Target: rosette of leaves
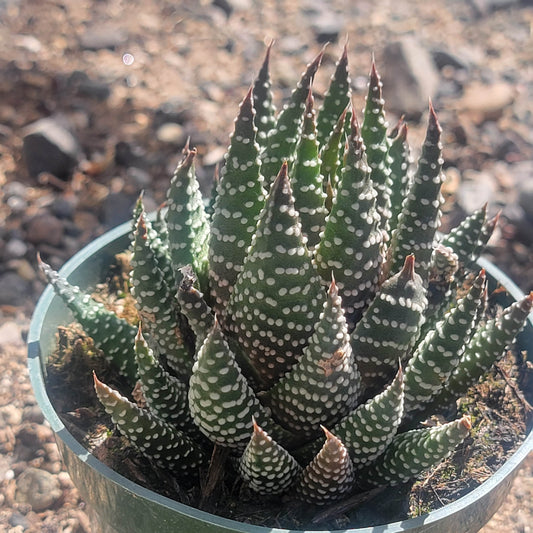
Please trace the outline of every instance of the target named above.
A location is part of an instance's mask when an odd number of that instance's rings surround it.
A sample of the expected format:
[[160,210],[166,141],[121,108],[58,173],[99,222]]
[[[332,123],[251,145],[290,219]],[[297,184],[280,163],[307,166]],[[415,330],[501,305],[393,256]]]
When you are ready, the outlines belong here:
[[[465,295],[463,283],[486,243],[494,224],[486,218],[486,208],[475,213],[439,243],[438,238],[442,176],[441,131],[434,109],[430,106],[427,133],[417,165],[410,169],[406,126],[388,135],[379,71],[372,65],[362,126],[351,106],[346,49],[341,57],[319,110],[315,111],[311,87],[323,53],[310,62],[285,106],[275,115],[268,69],[270,46],[258,78],[242,100],[209,214],[195,176],[196,150],[187,148],[168,189],[167,212],[154,223],[138,204],[133,225],[130,283],[139,313],[139,330],[43,265],[47,278],[108,359],[129,382],[130,390],[115,391],[95,378],[96,393],[118,430],[139,452],[180,478],[198,476],[207,470],[214,449],[226,449],[231,460],[226,462],[230,480],[237,476],[252,490],[267,495],[291,494],[310,503],[323,505],[375,484],[395,484],[418,476],[449,455],[468,433],[470,422],[465,417],[434,428],[413,428],[422,414],[444,396],[452,404],[504,353],[524,323],[533,303],[531,294],[491,320],[485,319],[486,280],[482,271]],[[138,383],[144,400],[138,405],[130,392]]]

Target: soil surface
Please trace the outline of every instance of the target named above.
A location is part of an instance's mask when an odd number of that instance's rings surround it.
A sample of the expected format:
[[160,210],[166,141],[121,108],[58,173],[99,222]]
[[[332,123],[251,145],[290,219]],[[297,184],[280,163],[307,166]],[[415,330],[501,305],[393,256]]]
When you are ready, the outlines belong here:
[[[210,190],[215,164],[222,159],[237,108],[261,63],[266,45],[275,39],[271,65],[277,103],[289,94],[305,65],[329,42],[314,88],[318,102],[347,38],[355,108],[362,109],[372,53],[384,78],[391,126],[406,111],[410,138],[415,160],[424,132],[428,96],[432,98],[444,131],[447,205],[444,230],[488,201],[491,215],[502,210],[501,222],[487,254],[527,292],[533,289],[533,8],[531,0],[392,0],[350,2],[346,0],[184,0],[180,2],[146,0],[72,1],[0,0],[0,321],[0,532],[90,532],[88,512],[62,467],[52,435],[34,400],[26,369],[24,340],[33,308],[44,284],[36,268],[36,251],[56,269],[89,240],[128,218],[137,195],[144,189],[147,208],[154,208],[163,201],[169,178],[187,139],[199,150],[198,172],[205,190]],[[518,476],[504,505],[482,533],[533,531],[533,461],[531,456]]]

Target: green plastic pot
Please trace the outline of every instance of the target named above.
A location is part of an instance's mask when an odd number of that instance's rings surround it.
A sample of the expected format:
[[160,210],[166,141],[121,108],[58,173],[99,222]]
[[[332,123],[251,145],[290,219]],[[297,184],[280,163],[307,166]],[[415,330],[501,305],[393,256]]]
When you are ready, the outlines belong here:
[[[82,498],[91,506],[95,531],[125,533],[171,533],[206,533],[239,532],[262,533],[295,533],[299,532],[250,525],[219,517],[179,503],[140,486],[116,473],[89,453],[67,430],[53,407],[45,387],[46,362],[54,349],[57,327],[72,322],[72,316],[49,285],[40,298],[31,321],[28,341],[29,373],[37,401],[56,436],[59,449],[67,469]],[[490,479],[460,499],[437,510],[416,518],[372,527],[343,530],[344,533],[391,533],[395,532],[468,533],[478,531],[497,510],[507,494],[516,474],[529,452],[533,451],[533,435],[531,431],[520,447]],[[108,232],[80,251],[64,265],[60,272],[71,282],[84,288],[93,286],[102,279],[114,255],[127,248],[130,225],[126,223]],[[496,266],[484,260],[479,260],[480,267],[484,267],[494,288],[497,282],[506,287],[507,293],[501,292],[502,303],[506,305],[524,295]],[[520,349],[528,351],[529,357],[533,359],[533,313],[517,341]]]

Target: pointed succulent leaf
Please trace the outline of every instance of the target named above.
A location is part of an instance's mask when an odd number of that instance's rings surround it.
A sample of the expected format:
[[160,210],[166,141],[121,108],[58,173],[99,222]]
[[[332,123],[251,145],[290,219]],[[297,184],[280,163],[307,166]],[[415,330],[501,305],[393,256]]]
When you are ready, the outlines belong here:
[[228,309],[230,324],[251,364],[256,370],[266,389],[270,386],[293,365],[301,355],[321,311],[326,296],[304,240],[287,173],[287,165],[284,164],[272,187],[263,210],[242,271],[237,280]]
[[351,328],[359,319],[364,309],[373,298],[377,290],[381,265],[383,261],[382,246],[382,236],[379,226],[380,217],[376,210],[376,193],[370,178],[370,170],[366,163],[363,144],[355,118],[352,123],[352,131],[337,193],[326,221],[325,229],[315,253],[315,262],[318,271],[324,280],[328,280],[333,272],[342,298],[346,316]]
[[250,487],[259,494],[270,495],[283,493],[293,484],[296,477],[300,472],[301,468],[295,459],[282,447],[278,444],[253,420],[253,433],[239,461],[238,468],[240,475]]
[[350,80],[348,69],[348,64],[347,45],[345,45],[341,57],[337,62],[335,71],[331,78],[329,86],[324,96],[323,102],[318,114],[317,121],[317,138],[319,145],[323,146],[329,137],[331,132],[336,125],[339,117],[349,104],[351,95]]
[[275,107],[273,103],[273,99],[269,69],[270,55],[273,44],[273,40],[268,47],[265,56],[262,66],[254,83],[253,90],[253,105],[256,112],[254,120],[257,131],[257,139],[261,147],[265,147],[268,134],[275,126]]
[[151,249],[157,261],[158,266],[167,282],[169,287],[173,289],[176,285],[174,278],[174,274],[168,246],[168,236],[166,232],[166,225],[162,219],[161,208],[157,212],[157,218],[153,223],[146,214],[143,202],[143,195],[142,192],[136,203],[133,214],[132,223],[132,233],[131,242],[134,243],[135,237],[135,233],[139,219],[142,215],[146,229],[145,233],[147,242]]
[[432,402],[445,386],[446,382],[459,361],[470,339],[471,333],[475,325],[479,310],[484,308],[486,295],[486,275],[482,269],[466,296],[458,301],[456,306],[423,338],[407,365],[405,375],[405,409],[406,419],[412,420]]
[[142,322],[144,331],[148,334],[150,343],[158,355],[163,357],[167,363],[183,381],[187,381],[191,372],[193,360],[191,350],[186,341],[183,325],[183,319],[180,315],[178,306],[172,290],[168,285],[148,240],[148,229],[145,222],[145,218],[142,213],[137,222],[132,252],[131,263],[132,268],[130,273],[131,291]]
[[392,378],[396,371],[398,360],[404,360],[414,345],[424,319],[424,313],[427,306],[425,291],[421,277],[415,273],[414,256],[410,255],[406,259],[401,271],[384,282],[379,292],[357,325],[351,336],[351,343],[356,363],[360,371],[364,384],[373,388]]
[[219,325],[216,322],[200,350],[193,368],[189,391],[189,407],[194,420],[202,432],[214,443],[227,447],[244,449],[252,433],[252,416],[259,421],[257,422],[276,438],[279,434],[278,427],[271,419],[267,411],[262,406],[240,370],[235,360],[235,356],[224,337]]
[[468,388],[476,383],[490,368],[496,362],[502,357],[524,325],[533,306],[533,292],[519,301],[515,302],[503,311],[501,316],[491,319],[478,327],[461,357],[457,366],[447,382],[445,392],[446,396],[456,398],[466,392]]
[[358,479],[362,488],[384,485],[396,485],[418,477],[451,455],[456,447],[469,435],[471,427],[470,417],[466,416],[458,420],[439,426],[413,430],[396,435],[383,455],[374,463],[360,472]]
[[186,149],[185,156],[174,173],[167,195],[167,208],[166,219],[168,231],[170,254],[175,272],[187,265],[192,265],[195,272],[198,277],[203,291],[207,285],[207,260],[209,229],[209,223],[204,208],[203,200],[195,174],[194,167],[195,149]]
[[389,252],[389,269],[393,272],[399,268],[406,254],[412,253],[416,255],[419,266],[418,270],[423,280],[427,285],[434,240],[440,221],[442,198],[440,191],[443,179],[441,170],[442,162],[441,128],[433,108],[430,104],[429,121],[425,140],[418,163],[418,167],[408,194],[403,204],[396,229],[392,237]]
[[315,113],[313,107],[313,99],[311,91],[309,91],[303,122],[302,133],[296,148],[296,158],[290,172],[290,179],[295,201],[295,206],[299,213],[303,233],[306,237],[308,247],[313,248],[319,241],[319,234],[323,229],[327,212],[325,205],[326,196],[323,187],[323,179],[320,173],[319,147],[316,138]]
[[334,281],[330,286],[325,304],[308,345],[304,349],[303,355],[287,374],[280,379],[268,393],[269,402],[274,416],[281,424],[306,437],[316,436],[322,424],[332,425],[354,407],[359,393],[359,374],[353,360],[346,321],[343,312],[341,299]]
[[135,342],[135,352],[139,378],[144,398],[148,407],[154,414],[177,427],[182,429],[194,427],[189,412],[188,405],[187,386],[175,377],[169,374],[159,362],[145,340],[140,327]]
[[409,172],[410,160],[410,149],[407,140],[407,135],[408,129],[406,124],[402,122],[398,125],[398,132],[390,144],[389,153],[391,164],[391,207],[390,230],[392,232],[396,228],[398,216],[402,209],[403,200],[407,194],[411,184],[411,176]]
[[133,447],[165,469],[181,473],[185,476],[197,475],[200,467],[205,461],[205,457],[200,447],[185,434],[170,424],[149,411],[141,408],[111,388],[99,381],[95,375],[94,379],[97,396],[112,419],[120,433],[129,440]]
[[86,334],[92,338],[95,344],[103,353],[105,358],[127,378],[131,383],[135,382],[137,372],[133,347],[136,334],[136,328],[95,300],[88,294],[81,291],[79,287],[72,285],[48,265],[38,258],[40,268],[58,296],[72,312],[75,318],[82,326]]
[[194,334],[196,341],[196,351],[201,347],[207,335],[212,328],[215,320],[213,312],[205,300],[202,293],[194,286],[196,279],[192,270],[188,267],[184,267],[181,271],[183,277],[177,295],[177,299],[180,305],[181,310]]
[[458,258],[451,248],[438,243],[433,250],[431,259],[427,294],[428,298],[428,307],[426,313],[426,320],[422,328],[421,336],[425,336],[425,333],[433,329],[438,321],[441,319],[445,311],[449,308],[454,296],[455,280],[455,275],[458,269]]
[[482,228],[486,222],[487,208],[487,203],[483,207],[475,211],[463,220],[459,225],[454,228],[441,240],[441,244],[451,248],[457,255],[462,265],[470,266],[477,258],[476,253],[479,248],[479,242]]
[[341,165],[342,148],[345,130],[345,122],[350,120],[348,112],[349,107],[346,107],[339,117],[326,140],[323,144],[320,144],[321,148],[319,156],[321,161],[320,173],[325,184],[330,183],[332,190],[336,190],[338,179],[337,175]]
[[360,405],[334,427],[333,431],[342,441],[346,445],[355,468],[359,469],[380,456],[390,443],[397,432],[404,412],[403,391],[403,374],[401,366],[393,381],[384,391]]
[[298,498],[307,502],[319,505],[324,505],[337,500],[346,495],[352,490],[354,482],[354,469],[348,452],[342,441],[323,427],[326,438],[326,442],[315,458],[303,471],[296,483],[295,490]]
[[322,60],[323,52],[321,52],[307,67],[296,87],[293,91],[289,101],[278,115],[275,127],[269,132],[266,148],[262,155],[262,172],[267,185],[273,182],[281,166],[284,161],[292,162],[295,156],[296,146],[301,129],[302,118],[305,110],[306,100],[315,74]]
[[490,219],[486,220],[481,229],[479,239],[478,246],[474,253],[474,259],[477,259],[483,252],[493,234],[496,227],[499,221],[501,214],[501,210],[495,216]]
[[382,83],[374,62],[372,62],[365,108],[361,134],[366,147],[368,163],[371,169],[371,177],[377,192],[377,210],[381,217],[380,226],[386,240],[389,240],[389,222],[391,215],[391,188],[392,184],[391,175],[391,159],[389,155],[390,140],[387,135],[387,125],[384,109],[384,102],[382,92]]
[[225,160],[217,190],[217,197],[214,205],[209,242],[209,275],[214,309],[224,323],[225,311],[231,292],[242,266],[256,226],[259,214],[264,205],[265,197],[263,186],[264,181],[260,172],[259,147],[255,141],[256,131],[254,124],[254,112],[252,104],[252,94],[250,89],[240,106],[239,114],[235,122],[235,128]]

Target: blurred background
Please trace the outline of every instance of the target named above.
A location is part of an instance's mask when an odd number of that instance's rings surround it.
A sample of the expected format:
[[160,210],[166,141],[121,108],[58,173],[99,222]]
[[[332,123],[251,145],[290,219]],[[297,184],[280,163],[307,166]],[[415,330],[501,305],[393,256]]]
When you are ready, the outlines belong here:
[[[240,101],[260,67],[267,45],[275,39],[270,66],[277,107],[290,93],[307,63],[327,44],[324,60],[315,82],[315,96],[318,105],[335,63],[347,41],[355,107],[360,113],[366,92],[367,77],[373,55],[383,79],[390,127],[404,114],[409,127],[409,139],[415,161],[423,138],[429,97],[435,106],[444,131],[445,187],[445,230],[488,201],[490,215],[502,211],[501,223],[490,243],[488,255],[526,291],[533,290],[533,2],[529,0],[310,0],[188,0],[171,2],[164,0],[0,0],[0,353],[3,371],[0,381],[0,524],[7,531],[88,531],[87,514],[61,465],[52,437],[35,404],[26,375],[24,338],[34,304],[45,284],[36,271],[36,251],[57,269],[77,250],[103,232],[129,218],[134,201],[143,189],[147,209],[155,209],[164,199],[168,181],[188,137],[199,153],[197,171],[204,193],[209,194],[216,164],[222,160]],[[483,531],[532,531],[532,461],[519,478],[508,507]],[[45,501],[28,503],[29,491],[21,481],[29,470],[43,483],[49,483]]]

